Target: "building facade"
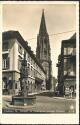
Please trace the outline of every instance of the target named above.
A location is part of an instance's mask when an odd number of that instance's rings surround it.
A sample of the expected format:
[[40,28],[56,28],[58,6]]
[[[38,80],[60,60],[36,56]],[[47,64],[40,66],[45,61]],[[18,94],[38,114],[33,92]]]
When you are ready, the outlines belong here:
[[58,58],[58,65],[57,63],[58,71],[58,89],[60,93],[60,95],[65,95],[67,90],[70,94],[70,92],[71,90],[74,96],[76,92],[76,32],[71,38],[67,40],[63,40],[62,43],[61,49],[61,53]]
[[37,37],[37,44],[36,53],[36,57],[39,61],[43,67],[46,73],[46,89],[50,90],[51,88],[51,82],[52,76],[51,74],[52,70],[51,72],[52,67],[51,54],[51,52],[49,40],[49,36],[47,32],[45,20],[44,11],[43,9],[42,16],[40,26],[39,33]]
[[20,74],[21,62],[24,56],[24,52],[26,52],[27,67],[28,71],[28,79],[27,77],[28,91],[29,93],[38,92],[43,89],[45,89],[46,85],[45,78],[46,80],[46,74],[43,68],[39,62],[36,58],[35,54],[32,52],[34,51],[32,51],[30,46],[28,46],[28,42],[24,40],[18,31],[6,31],[8,32],[3,32],[2,38],[3,36],[2,43],[2,73],[3,89],[3,93],[13,94],[17,94],[19,92],[20,88]]

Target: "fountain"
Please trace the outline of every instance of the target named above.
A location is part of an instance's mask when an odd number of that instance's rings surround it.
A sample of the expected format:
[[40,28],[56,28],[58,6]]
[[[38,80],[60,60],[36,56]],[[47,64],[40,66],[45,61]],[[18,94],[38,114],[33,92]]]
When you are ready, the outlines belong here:
[[29,96],[28,93],[28,85],[27,80],[28,76],[27,63],[26,56],[26,52],[24,52],[24,59],[22,60],[20,74],[20,81],[21,91],[18,95],[14,96],[12,96],[12,105],[22,106],[26,106],[35,104],[36,100],[36,96],[32,95],[34,96]]

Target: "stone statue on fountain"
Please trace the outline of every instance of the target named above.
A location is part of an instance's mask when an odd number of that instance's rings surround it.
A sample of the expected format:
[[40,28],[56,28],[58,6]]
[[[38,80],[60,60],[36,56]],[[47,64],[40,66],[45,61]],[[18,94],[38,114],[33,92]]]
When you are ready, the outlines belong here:
[[24,59],[22,60],[20,72],[20,80],[21,92],[21,96],[26,97],[28,96],[28,86],[27,81],[28,75],[27,66],[26,53],[25,51],[24,54]]

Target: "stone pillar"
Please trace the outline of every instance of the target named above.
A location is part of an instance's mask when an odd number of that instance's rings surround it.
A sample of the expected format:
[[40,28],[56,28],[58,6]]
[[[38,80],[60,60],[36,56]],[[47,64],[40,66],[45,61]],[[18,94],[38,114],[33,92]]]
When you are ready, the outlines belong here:
[[22,96],[27,97],[28,95],[28,89],[27,78],[28,76],[27,67],[26,54],[25,52],[24,54],[24,59],[22,60],[21,73],[20,80],[21,78],[21,94]]

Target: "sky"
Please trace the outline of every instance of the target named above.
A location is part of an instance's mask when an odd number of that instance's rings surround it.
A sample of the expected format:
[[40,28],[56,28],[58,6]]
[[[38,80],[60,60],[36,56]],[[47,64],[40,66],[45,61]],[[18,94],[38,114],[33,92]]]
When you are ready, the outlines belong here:
[[[76,31],[76,5],[74,4],[4,4],[3,7],[3,31],[14,30],[18,30],[24,39],[24,40],[28,41],[28,43],[31,47],[35,54],[36,50],[37,40],[37,36],[39,32],[40,23],[41,21],[42,11],[44,8],[45,19],[46,23],[47,31],[49,35],[50,44],[51,50],[52,70],[52,72],[53,76],[57,78],[57,73],[58,69],[56,66],[56,65],[58,62],[58,57],[61,51],[61,44],[62,40],[69,39]],[[57,34],[60,33],[62,34]],[[72,32],[69,32],[70,31]],[[64,33],[65,32],[67,33]]]

